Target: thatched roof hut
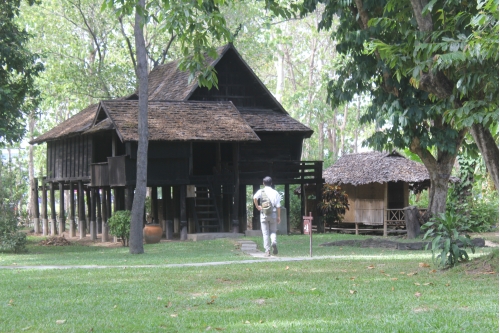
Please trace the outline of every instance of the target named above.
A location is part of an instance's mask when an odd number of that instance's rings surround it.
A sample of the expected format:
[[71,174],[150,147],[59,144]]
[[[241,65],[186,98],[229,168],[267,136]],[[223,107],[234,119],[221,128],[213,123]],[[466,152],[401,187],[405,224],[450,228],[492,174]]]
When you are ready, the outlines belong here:
[[402,182],[411,183],[423,182],[429,180],[429,175],[427,170],[424,165],[410,160],[406,158],[394,150],[392,153],[382,152],[369,152],[344,155],[332,166],[324,170],[323,175],[327,183],[334,184],[343,184],[362,185],[372,183]]

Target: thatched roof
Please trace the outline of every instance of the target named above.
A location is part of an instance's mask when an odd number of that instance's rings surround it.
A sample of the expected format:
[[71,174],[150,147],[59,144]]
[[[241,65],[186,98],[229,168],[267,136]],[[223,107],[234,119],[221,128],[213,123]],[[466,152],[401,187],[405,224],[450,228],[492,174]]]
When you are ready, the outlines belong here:
[[80,134],[84,132],[90,128],[92,124],[99,104],[94,104],[89,106],[80,112],[58,125],[42,135],[31,141],[30,140],[30,144],[35,144],[53,140],[69,136]]
[[394,151],[393,153],[372,152],[344,155],[332,166],[323,171],[323,175],[326,182],[332,184],[343,184],[362,185],[376,182],[381,183],[402,181],[410,183],[423,182],[429,179],[429,175],[427,170],[424,165],[410,160],[406,158]]
[[313,134],[313,131],[308,127],[304,125],[287,114],[269,109],[244,108],[240,107],[238,109],[245,120],[255,132],[304,132],[308,138]]
[[[178,67],[180,62],[176,60],[156,67],[150,73],[148,77],[148,86],[149,100],[187,100],[198,86],[198,82],[196,78],[189,82],[190,71],[181,71]],[[215,66],[227,50],[232,46],[229,44],[217,49],[218,58],[214,59],[207,56],[206,61],[207,66]]]
[[[149,140],[154,141],[212,141],[217,142],[240,141],[261,141],[242,117],[232,102],[207,102],[185,101],[150,101],[148,104]],[[137,121],[138,101],[132,100],[114,100],[110,101],[102,101],[99,108],[105,111],[107,115],[112,121],[122,141],[138,141]],[[99,126],[104,120],[95,125]]]
[[[149,125],[157,128],[150,128],[150,140],[180,140],[231,141],[254,141],[259,140],[254,132],[300,132],[305,137],[310,137],[314,131],[288,115],[281,105],[273,96],[259,79],[237,51],[231,43],[217,49],[217,59],[206,57],[207,65],[214,66],[227,54],[234,61],[248,70],[262,88],[274,102],[276,108],[270,109],[242,108],[236,109],[232,102],[230,107],[226,102],[202,102],[206,104],[192,104],[188,101],[198,87],[198,80],[189,81],[190,72],[182,71],[178,68],[178,60],[156,67],[149,75],[149,112],[157,112],[157,116],[150,115]],[[105,101],[101,104],[104,109],[109,106],[111,122],[94,122],[98,104],[91,105],[76,115],[30,142],[35,144],[83,133],[87,134],[114,129],[120,134],[125,141],[135,141],[137,128],[137,99],[135,95],[111,101]],[[168,122],[170,128],[160,128]],[[185,111],[189,111],[184,116],[179,113]],[[197,115],[193,114],[197,110],[202,112]],[[120,119],[127,121],[119,124]],[[167,103],[161,107],[159,103]],[[174,105],[180,109],[174,110]]]

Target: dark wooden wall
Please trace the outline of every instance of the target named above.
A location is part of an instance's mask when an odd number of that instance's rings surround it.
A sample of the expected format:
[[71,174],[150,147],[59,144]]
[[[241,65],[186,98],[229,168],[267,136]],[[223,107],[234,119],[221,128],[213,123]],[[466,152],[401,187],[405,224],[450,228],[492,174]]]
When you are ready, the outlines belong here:
[[244,143],[240,143],[240,161],[247,161],[263,160],[268,161],[281,161],[300,160],[302,147],[302,136],[283,133],[279,134],[275,133],[271,134],[265,133],[257,133],[261,140],[260,142]]
[[218,79],[218,89],[214,88],[209,90],[205,87],[201,87],[196,90],[189,100],[208,101],[232,101],[234,105],[248,107],[258,107],[274,109],[277,105],[267,92],[255,78],[255,77],[247,67],[243,66],[237,54],[230,49],[215,67]]
[[47,181],[61,181],[76,180],[80,179],[85,180],[90,180],[90,166],[92,159],[92,139],[88,136],[75,136],[77,137],[68,138],[56,141],[51,141],[47,142]]

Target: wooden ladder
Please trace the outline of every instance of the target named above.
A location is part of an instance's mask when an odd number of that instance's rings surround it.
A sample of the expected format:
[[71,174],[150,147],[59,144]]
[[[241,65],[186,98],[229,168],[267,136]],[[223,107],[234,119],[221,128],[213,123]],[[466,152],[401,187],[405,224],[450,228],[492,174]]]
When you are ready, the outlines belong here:
[[194,202],[194,208],[193,212],[196,225],[197,233],[212,232],[219,232],[223,231],[222,222],[219,215],[218,207],[217,207],[214,193],[213,189],[209,186],[205,187],[196,187]]

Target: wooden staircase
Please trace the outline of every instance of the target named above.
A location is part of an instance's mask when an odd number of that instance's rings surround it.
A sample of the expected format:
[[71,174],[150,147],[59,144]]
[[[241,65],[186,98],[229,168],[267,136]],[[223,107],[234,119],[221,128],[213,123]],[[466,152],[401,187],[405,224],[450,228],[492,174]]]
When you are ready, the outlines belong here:
[[196,187],[194,202],[193,213],[197,231],[197,233],[216,232],[222,232],[223,228],[216,202],[214,192],[211,186],[204,187],[200,187]]

